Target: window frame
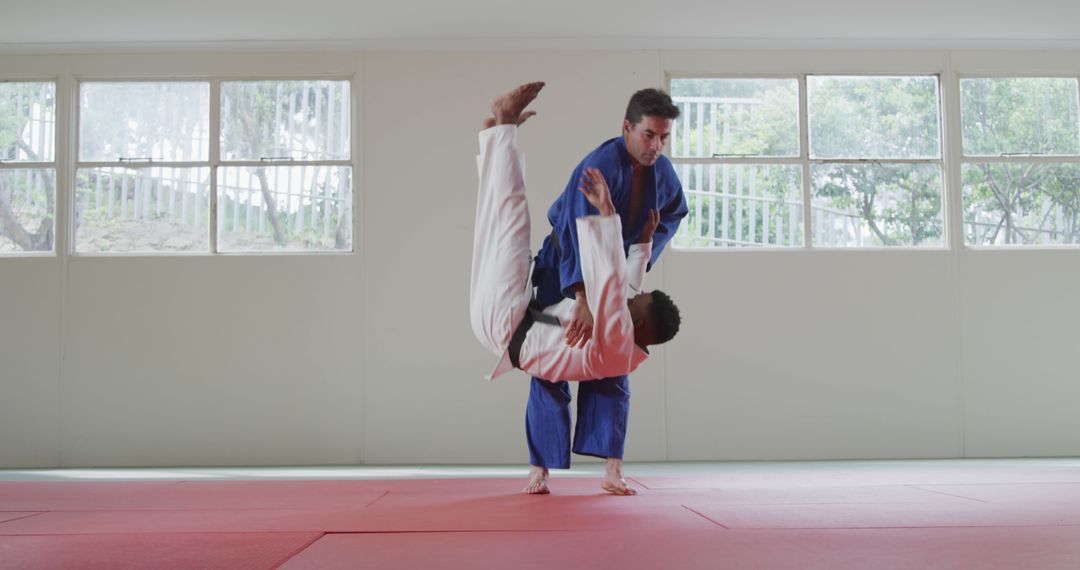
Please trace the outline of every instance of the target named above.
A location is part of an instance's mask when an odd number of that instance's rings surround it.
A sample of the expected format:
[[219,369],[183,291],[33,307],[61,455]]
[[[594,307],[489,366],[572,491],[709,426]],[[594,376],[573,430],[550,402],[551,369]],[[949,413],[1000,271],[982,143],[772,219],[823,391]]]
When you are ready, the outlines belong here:
[[[776,157],[752,155],[728,155],[708,157],[677,157],[673,152],[674,136],[666,146],[666,153],[673,165],[684,164],[741,164],[796,165],[802,168],[803,233],[803,245],[763,245],[756,247],[688,247],[672,245],[678,251],[734,252],[739,251],[835,251],[854,252],[877,251],[937,251],[950,249],[949,182],[946,97],[945,92],[945,73],[941,71],[906,72],[897,70],[875,72],[859,71],[826,70],[822,71],[803,71],[792,73],[701,73],[683,72],[666,74],[666,89],[670,94],[673,81],[679,79],[796,79],[798,87],[798,136],[800,148],[798,156]],[[936,80],[939,154],[938,158],[896,159],[810,159],[809,133],[808,78],[812,76],[873,77],[932,77]],[[941,205],[943,228],[941,243],[932,245],[860,246],[813,245],[811,167],[832,164],[937,164],[941,174]]]
[[0,258],[6,259],[51,258],[59,256],[59,244],[62,203],[61,199],[62,183],[67,178],[62,168],[64,161],[60,160],[65,151],[62,144],[61,129],[65,127],[64,100],[64,84],[63,77],[57,74],[0,74],[0,84],[21,83],[52,83],[54,91],[54,100],[53,155],[53,161],[8,161],[0,158],[0,171],[9,170],[52,169],[54,178],[53,199],[54,206],[53,217],[53,237],[51,251],[11,252],[0,252]]
[[1070,73],[1060,73],[1032,71],[1013,73],[1000,71],[991,73],[967,72],[958,72],[954,74],[953,80],[956,92],[956,123],[957,127],[956,140],[957,151],[956,170],[956,199],[958,204],[960,228],[958,232],[962,247],[966,249],[986,251],[1033,250],[1048,249],[1057,250],[1080,249],[1080,242],[1069,244],[975,244],[967,242],[963,187],[963,167],[970,164],[1080,164],[1080,149],[1075,155],[1059,155],[1020,153],[1001,153],[997,155],[967,155],[963,146],[963,123],[961,82],[966,79],[1073,79],[1077,84],[1078,123],[1080,120],[1080,72]]
[[[241,75],[237,74],[149,75],[75,75],[71,85],[73,102],[71,129],[71,174],[69,178],[67,211],[68,225],[68,254],[72,257],[147,257],[282,256],[333,256],[354,255],[358,254],[357,227],[358,195],[355,184],[358,160],[357,128],[358,95],[356,74],[339,72],[315,73]],[[81,169],[117,167],[130,167],[134,165],[169,168],[209,168],[209,192],[208,251],[188,252],[149,251],[127,252],[76,252],[74,220],[77,204],[74,196],[76,174]],[[244,167],[249,166],[332,166],[351,168],[351,206],[353,214],[350,221],[351,249],[347,251],[321,250],[254,251],[220,251],[218,245],[218,171],[220,167]],[[80,147],[81,108],[80,101],[82,85],[88,83],[149,83],[170,82],[209,83],[209,144],[207,161],[149,161],[133,163],[129,161],[81,161],[78,155]],[[222,160],[221,83],[226,82],[255,82],[259,81],[343,81],[349,84],[349,129],[348,160],[298,160],[294,159],[250,160]]]

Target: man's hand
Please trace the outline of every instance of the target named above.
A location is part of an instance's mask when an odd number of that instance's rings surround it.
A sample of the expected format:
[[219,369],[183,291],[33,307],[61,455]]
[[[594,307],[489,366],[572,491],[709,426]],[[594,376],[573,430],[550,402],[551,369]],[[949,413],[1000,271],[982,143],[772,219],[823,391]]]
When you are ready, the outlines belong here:
[[615,214],[615,209],[611,200],[609,188],[601,172],[595,168],[586,168],[580,180],[579,190],[584,194],[588,202],[597,209],[602,216],[610,216]]
[[565,330],[566,341],[568,346],[582,348],[591,337],[593,329],[593,317],[589,309],[584,292],[580,292],[577,296],[570,320]]
[[640,232],[636,243],[642,244],[651,242],[654,233],[659,224],[660,217],[657,209],[650,209],[647,214],[647,219]]

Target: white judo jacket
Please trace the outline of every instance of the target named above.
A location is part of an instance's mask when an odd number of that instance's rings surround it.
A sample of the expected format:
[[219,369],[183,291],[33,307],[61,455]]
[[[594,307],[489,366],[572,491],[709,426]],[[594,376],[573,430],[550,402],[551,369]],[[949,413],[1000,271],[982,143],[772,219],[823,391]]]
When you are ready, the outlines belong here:
[[[479,136],[480,148],[477,164],[480,177],[470,290],[470,318],[473,331],[479,342],[501,358],[488,378],[493,379],[513,369],[507,349],[514,333],[526,313],[531,296],[530,275],[530,218],[525,192],[524,159],[517,147],[517,130],[515,125],[501,125],[482,131]],[[634,343],[634,329],[627,300],[640,291],[651,254],[651,243],[633,245],[624,257],[621,221],[618,216],[592,216],[576,219],[583,284],[594,320],[592,338],[581,348],[566,346],[564,327],[537,322],[528,330],[519,355],[520,368],[529,375],[552,381],[579,381],[630,374],[648,357],[648,352]],[[542,310],[564,323],[570,321],[574,300],[566,299]]]
[[[648,357],[649,353],[634,343],[634,327],[626,301],[641,292],[652,243],[633,244],[624,258],[621,222],[619,215],[609,216],[589,216],[576,219],[583,278],[588,305],[594,319],[593,335],[582,349],[566,345],[564,327],[536,322],[529,330],[522,345],[519,360],[522,370],[532,376],[552,381],[581,381],[630,374]],[[570,321],[575,300],[565,299],[541,312],[557,317],[562,324]],[[504,351],[489,380],[513,369],[508,352]]]

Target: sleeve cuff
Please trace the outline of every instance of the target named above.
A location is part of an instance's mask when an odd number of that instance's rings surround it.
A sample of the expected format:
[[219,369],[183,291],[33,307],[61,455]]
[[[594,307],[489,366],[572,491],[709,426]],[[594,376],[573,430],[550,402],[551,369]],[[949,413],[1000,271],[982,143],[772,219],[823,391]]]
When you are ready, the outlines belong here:
[[651,256],[652,248],[652,241],[645,243],[635,243],[630,246],[629,251],[629,255],[641,255],[646,258],[649,258]]

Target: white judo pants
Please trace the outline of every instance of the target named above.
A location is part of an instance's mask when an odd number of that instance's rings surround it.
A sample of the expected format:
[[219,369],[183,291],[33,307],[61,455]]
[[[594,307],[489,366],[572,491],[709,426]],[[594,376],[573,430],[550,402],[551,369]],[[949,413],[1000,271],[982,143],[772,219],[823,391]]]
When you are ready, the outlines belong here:
[[524,160],[517,147],[517,125],[499,125],[479,132],[480,152],[478,158],[479,184],[470,289],[470,315],[473,331],[479,342],[498,356],[504,353],[516,328],[523,318],[531,298],[530,275],[531,260],[529,212],[525,195]]

